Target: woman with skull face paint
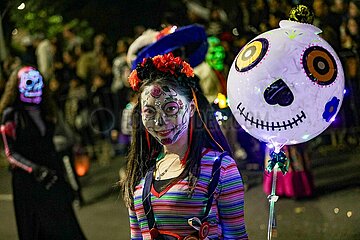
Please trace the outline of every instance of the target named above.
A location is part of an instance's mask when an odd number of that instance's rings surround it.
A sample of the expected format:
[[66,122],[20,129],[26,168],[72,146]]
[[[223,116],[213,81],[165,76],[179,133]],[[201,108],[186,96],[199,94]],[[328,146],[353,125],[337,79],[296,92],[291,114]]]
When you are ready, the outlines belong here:
[[133,126],[132,141],[128,158],[127,173],[122,182],[124,200],[129,208],[131,239],[247,239],[244,218],[244,189],[241,176],[233,159],[230,155],[229,146],[218,125],[213,112],[208,102],[200,90],[198,80],[189,64],[171,53],[150,58],[145,58],[129,76],[129,82],[132,88],[139,93],[138,104],[134,107],[132,122]]
[[0,101],[0,115],[2,116],[1,131],[5,152],[11,166],[14,204],[19,239],[57,239],[61,240],[76,239],[85,239],[72,207],[71,190],[64,177],[64,170],[60,160],[57,156],[52,140],[54,131],[56,116],[45,92],[42,77],[38,70],[28,65],[13,72],[6,85],[5,91]]

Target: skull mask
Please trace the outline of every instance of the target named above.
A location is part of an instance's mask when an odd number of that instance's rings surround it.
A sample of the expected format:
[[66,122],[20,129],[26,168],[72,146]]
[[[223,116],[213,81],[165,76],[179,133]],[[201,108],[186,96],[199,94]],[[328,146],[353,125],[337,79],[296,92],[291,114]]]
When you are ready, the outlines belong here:
[[42,98],[43,79],[39,71],[32,67],[28,66],[21,68],[18,73],[19,85],[20,99],[22,102],[29,103],[38,104],[41,102]]
[[280,24],[280,28],[263,33],[244,46],[233,63],[228,78],[228,93],[230,107],[235,117],[241,126],[252,135],[262,141],[284,143],[288,145],[307,141],[318,135],[328,127],[338,112],[343,98],[344,84],[344,75],[340,60],[330,45],[317,34],[322,31],[313,25],[283,20]]

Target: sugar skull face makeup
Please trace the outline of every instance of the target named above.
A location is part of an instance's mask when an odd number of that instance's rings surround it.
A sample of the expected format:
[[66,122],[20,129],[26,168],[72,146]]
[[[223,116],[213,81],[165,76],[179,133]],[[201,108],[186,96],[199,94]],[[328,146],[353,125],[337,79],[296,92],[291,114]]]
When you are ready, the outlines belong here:
[[38,104],[41,102],[42,98],[43,79],[39,71],[32,67],[27,66],[20,69],[18,73],[19,85],[20,99],[22,102],[29,103]]
[[182,136],[187,133],[191,111],[190,104],[185,97],[180,95],[172,88],[166,86],[160,87],[159,85],[145,86],[145,88],[141,95],[141,103],[142,121],[147,131],[163,145],[173,144]]

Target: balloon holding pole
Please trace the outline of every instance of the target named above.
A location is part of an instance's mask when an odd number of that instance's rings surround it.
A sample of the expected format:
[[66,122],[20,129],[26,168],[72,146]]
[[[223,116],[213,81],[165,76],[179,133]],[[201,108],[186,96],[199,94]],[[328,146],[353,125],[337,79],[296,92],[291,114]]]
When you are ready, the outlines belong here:
[[275,208],[275,204],[279,197],[276,195],[276,191],[277,173],[279,168],[283,174],[287,173],[289,165],[289,161],[285,154],[281,149],[286,143],[286,141],[282,143],[274,142],[274,140],[270,138],[270,140],[274,146],[274,150],[270,154],[270,160],[268,161],[267,172],[269,173],[273,171],[272,183],[272,187],[271,194],[267,196],[269,203],[269,214],[268,229],[267,240],[271,240],[272,236],[276,234],[276,221]]
[[274,234],[276,237],[277,233],[276,230],[275,207],[275,203],[278,199],[279,198],[276,194],[276,189],[277,169],[277,165],[275,165],[273,174],[272,183],[272,189],[271,194],[267,197],[269,201],[269,215],[268,230],[267,239],[270,240]]

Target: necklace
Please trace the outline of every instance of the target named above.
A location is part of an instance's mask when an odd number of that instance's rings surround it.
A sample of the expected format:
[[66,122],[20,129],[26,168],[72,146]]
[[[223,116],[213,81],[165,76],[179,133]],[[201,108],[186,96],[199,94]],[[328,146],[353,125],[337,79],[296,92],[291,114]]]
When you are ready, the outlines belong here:
[[175,161],[179,159],[179,156],[177,156],[171,163],[164,171],[160,173],[159,167],[160,165],[160,163],[158,167],[157,165],[157,167],[159,174],[156,178],[155,176],[156,180],[160,180],[161,180],[161,178],[167,173],[170,168],[174,163]]

